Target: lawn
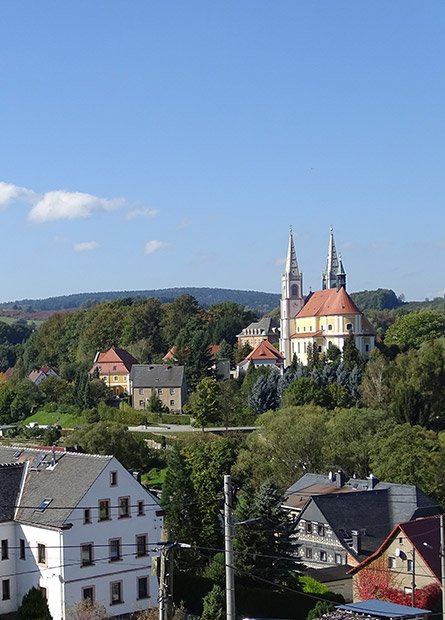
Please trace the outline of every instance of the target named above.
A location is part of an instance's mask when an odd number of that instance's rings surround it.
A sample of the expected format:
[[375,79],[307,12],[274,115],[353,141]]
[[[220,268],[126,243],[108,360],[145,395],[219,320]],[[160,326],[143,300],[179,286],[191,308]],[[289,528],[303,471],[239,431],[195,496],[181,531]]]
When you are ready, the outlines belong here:
[[44,410],[40,410],[35,413],[24,420],[23,419],[22,425],[26,425],[31,422],[35,422],[40,425],[59,425],[63,428],[75,428],[75,427],[85,423],[85,419],[80,415],[75,415],[67,413],[57,412],[49,412]]
[[152,468],[149,472],[143,474],[141,478],[143,484],[150,488],[158,489],[162,489],[165,479],[167,469],[166,467],[160,469],[156,468]]

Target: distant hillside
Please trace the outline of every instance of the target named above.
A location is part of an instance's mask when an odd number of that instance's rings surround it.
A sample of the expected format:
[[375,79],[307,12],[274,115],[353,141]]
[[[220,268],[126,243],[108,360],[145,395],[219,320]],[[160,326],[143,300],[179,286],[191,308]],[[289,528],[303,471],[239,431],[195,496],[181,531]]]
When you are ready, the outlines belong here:
[[395,309],[404,305],[404,301],[398,297],[394,291],[390,289],[383,289],[379,288],[379,289],[368,291],[368,290],[356,292],[351,294],[351,297],[361,311],[370,310],[374,310]]
[[212,288],[184,287],[176,288],[136,291],[115,291],[88,293],[81,293],[42,299],[25,299],[0,304],[0,308],[17,308],[36,311],[47,311],[51,312],[92,306],[101,302],[123,298],[147,298],[154,297],[159,299],[162,303],[168,302],[183,294],[189,294],[196,298],[201,307],[208,307],[214,304],[229,301],[238,303],[254,311],[260,316],[279,306],[280,294],[251,291]]

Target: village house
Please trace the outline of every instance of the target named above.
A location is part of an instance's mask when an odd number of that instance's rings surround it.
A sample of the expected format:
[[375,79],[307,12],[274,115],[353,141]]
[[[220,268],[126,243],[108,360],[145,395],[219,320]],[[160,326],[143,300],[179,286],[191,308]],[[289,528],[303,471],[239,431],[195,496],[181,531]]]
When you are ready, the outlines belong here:
[[[362,601],[363,585],[366,592],[374,596],[384,594],[377,589],[384,587],[390,588],[406,596],[415,606],[420,604],[421,591],[425,588],[439,589],[441,581],[440,552],[440,520],[439,515],[425,518],[421,518],[403,523],[397,524],[376,551],[350,571],[353,577],[353,591],[354,601]],[[386,573],[386,579],[382,578],[382,573]],[[377,588],[373,593],[372,588]]]
[[163,405],[169,409],[172,413],[180,413],[186,400],[187,391],[184,367],[170,364],[134,364],[130,373],[130,391],[133,408],[137,410],[144,410],[148,408],[151,396],[155,395],[159,398]]
[[96,374],[103,381],[115,396],[122,396],[130,394],[130,382],[129,377],[132,366],[139,363],[130,353],[125,350],[118,347],[113,346],[105,352],[97,352],[92,366],[89,372],[90,376]]
[[157,578],[151,575],[152,558],[158,554],[158,543],[161,539],[163,520],[159,503],[115,457],[73,453],[60,449],[34,449],[0,446],[0,538],[1,544],[0,567],[0,615],[16,612],[24,596],[33,586],[45,593],[52,618],[65,620],[69,610],[85,598],[103,604],[109,616],[119,616],[157,606]]
[[355,566],[376,551],[397,523],[409,521],[416,518],[438,514],[441,508],[433,499],[414,485],[381,482],[374,476],[367,479],[346,478],[342,471],[326,476],[315,474],[306,474],[287,490],[283,506],[296,524],[300,559],[307,567],[316,568],[339,565]]
[[59,376],[55,370],[51,367],[45,366],[37,370],[33,370],[28,376],[29,380],[36,385],[38,385],[44,380],[49,377],[54,377],[59,378]]
[[263,340],[248,354],[246,358],[237,365],[237,370],[238,376],[243,376],[247,371],[251,363],[255,368],[262,367],[272,367],[277,369],[282,372],[284,365],[284,357],[271,343],[266,340]]
[[264,317],[258,321],[251,323],[240,332],[237,336],[238,348],[248,345],[253,348],[254,348],[263,341],[266,340],[274,345],[278,344],[279,338],[279,332],[278,325],[275,325],[274,320],[270,317]]

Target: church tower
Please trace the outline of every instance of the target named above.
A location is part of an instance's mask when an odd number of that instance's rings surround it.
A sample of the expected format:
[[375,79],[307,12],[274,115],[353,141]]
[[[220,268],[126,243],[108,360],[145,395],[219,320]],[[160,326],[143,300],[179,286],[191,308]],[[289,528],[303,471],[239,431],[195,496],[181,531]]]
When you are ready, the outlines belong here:
[[344,282],[346,277],[341,262],[338,258],[334,238],[333,229],[331,225],[326,267],[326,271],[322,275],[322,290],[324,290],[337,287],[338,275],[344,276]]
[[303,285],[303,274],[299,271],[292,230],[291,228],[289,234],[288,249],[285,270],[282,275],[281,301],[280,304],[280,351],[285,358],[285,366],[291,365],[291,354],[290,337],[293,332],[293,328],[290,324],[304,304]]

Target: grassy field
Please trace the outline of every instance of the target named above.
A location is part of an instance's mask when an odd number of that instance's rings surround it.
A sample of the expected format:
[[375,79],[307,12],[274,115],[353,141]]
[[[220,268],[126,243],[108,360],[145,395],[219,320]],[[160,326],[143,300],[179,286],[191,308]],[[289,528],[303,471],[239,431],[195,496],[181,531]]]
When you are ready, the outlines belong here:
[[142,475],[142,483],[150,488],[158,489],[162,489],[165,479],[167,468],[163,468],[159,469],[157,468],[153,468],[148,472]]
[[[4,316],[0,316],[0,321],[9,324],[13,324],[20,320],[14,317]],[[44,322],[41,320],[25,320],[26,324],[30,325],[34,325],[38,327]]]
[[42,410],[23,420],[22,425],[26,425],[31,422],[35,422],[40,425],[59,425],[63,428],[73,428],[85,423],[85,419],[80,415],[76,415],[58,412],[50,412]]

